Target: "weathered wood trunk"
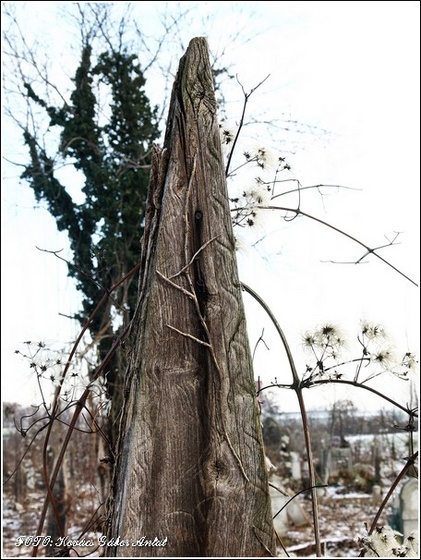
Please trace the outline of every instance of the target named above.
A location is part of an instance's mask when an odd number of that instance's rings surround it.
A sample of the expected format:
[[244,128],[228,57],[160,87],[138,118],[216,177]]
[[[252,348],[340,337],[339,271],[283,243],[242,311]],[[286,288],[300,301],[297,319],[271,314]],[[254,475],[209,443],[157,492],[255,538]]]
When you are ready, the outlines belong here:
[[[241,290],[237,268],[208,49],[205,38],[192,40],[180,64],[173,91],[163,152],[156,151],[152,170],[142,255],[143,265],[138,305],[132,326],[131,353],[113,484],[113,492],[109,507],[108,556],[174,556],[178,557],[209,556],[270,556],[274,551],[274,537],[261,431]],[[123,540],[129,546],[119,546]]]

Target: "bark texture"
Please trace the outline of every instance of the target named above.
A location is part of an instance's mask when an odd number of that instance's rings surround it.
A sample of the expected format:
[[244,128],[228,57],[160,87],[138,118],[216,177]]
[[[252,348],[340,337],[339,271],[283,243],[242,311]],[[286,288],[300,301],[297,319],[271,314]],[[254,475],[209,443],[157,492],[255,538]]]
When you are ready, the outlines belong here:
[[261,431],[243,304],[236,259],[207,42],[203,37],[192,40],[180,63],[173,90],[163,151],[156,149],[151,175],[147,215],[142,251],[142,275],[139,288],[139,300],[132,327],[130,364],[128,370],[111,500],[109,504],[108,556],[134,556],[217,557],[268,556],[274,553],[274,537]]

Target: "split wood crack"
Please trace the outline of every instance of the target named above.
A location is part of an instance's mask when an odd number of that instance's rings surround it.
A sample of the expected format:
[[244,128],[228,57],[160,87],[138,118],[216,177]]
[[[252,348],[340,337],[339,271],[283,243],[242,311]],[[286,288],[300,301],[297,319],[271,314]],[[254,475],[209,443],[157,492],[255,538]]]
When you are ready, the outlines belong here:
[[[191,267],[196,263],[201,253],[213,242],[218,238],[218,234],[202,244],[191,257],[189,249],[192,239],[192,232],[189,217],[189,212],[192,183],[196,172],[196,155],[193,160],[193,164],[191,174],[188,182],[184,216],[185,231],[184,254],[184,259],[186,263],[180,270],[168,277],[158,270],[156,270],[156,274],[173,288],[178,290],[186,296],[193,302],[196,312],[205,335],[205,340],[202,340],[190,333],[181,331],[171,324],[166,324],[167,328],[209,349],[211,358],[218,375],[220,387],[220,402],[222,427],[225,439],[231,452],[235,459],[242,474],[247,483],[251,481],[245,471],[242,461],[235,449],[228,434],[225,423],[225,418],[223,414],[223,376],[211,340],[209,329],[204,316],[193,280],[190,271]],[[189,289],[187,289],[173,281],[183,273],[188,283]],[[201,274],[200,268],[200,264],[198,264],[197,274]]]

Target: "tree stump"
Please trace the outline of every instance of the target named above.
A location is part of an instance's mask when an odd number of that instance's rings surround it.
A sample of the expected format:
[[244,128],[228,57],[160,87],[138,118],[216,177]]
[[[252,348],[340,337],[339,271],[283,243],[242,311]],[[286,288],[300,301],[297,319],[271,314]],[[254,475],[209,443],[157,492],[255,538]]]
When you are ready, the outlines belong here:
[[273,528],[259,412],[256,400],[253,372],[235,250],[207,42],[204,38],[194,38],[181,60],[173,89],[163,151],[156,149],[151,174],[145,230],[142,247],[142,267],[138,303],[131,329],[130,355],[111,497],[109,503],[106,555],[129,557],[173,556],[178,557],[212,557],[271,556],[275,551]]

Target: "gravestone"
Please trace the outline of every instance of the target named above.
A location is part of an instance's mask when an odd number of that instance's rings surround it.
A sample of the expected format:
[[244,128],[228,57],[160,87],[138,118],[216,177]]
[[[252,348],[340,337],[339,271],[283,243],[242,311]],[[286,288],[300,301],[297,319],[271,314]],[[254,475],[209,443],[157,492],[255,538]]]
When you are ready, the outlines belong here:
[[270,494],[272,506],[272,511],[274,518],[274,527],[280,537],[287,535],[288,529],[292,526],[297,527],[307,525],[311,522],[302,507],[297,497],[291,500],[291,496],[289,492],[285,490],[281,478],[271,473],[269,480],[270,480]]
[[406,536],[418,529],[418,513],[419,509],[418,492],[418,481],[414,478],[405,483],[401,491],[399,499],[402,524],[402,533]]

